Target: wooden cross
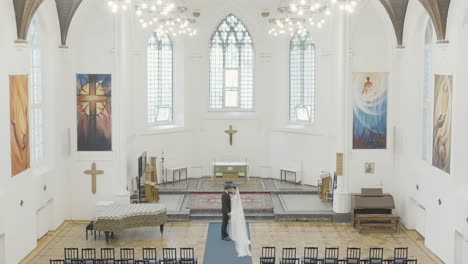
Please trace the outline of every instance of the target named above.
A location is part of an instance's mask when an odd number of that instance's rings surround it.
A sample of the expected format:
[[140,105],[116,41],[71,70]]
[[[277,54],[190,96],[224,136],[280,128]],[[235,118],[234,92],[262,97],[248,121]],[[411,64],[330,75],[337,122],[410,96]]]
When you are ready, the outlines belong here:
[[229,127],[229,130],[225,130],[224,132],[228,134],[229,134],[229,141],[231,146],[232,146],[233,140],[233,134],[237,133],[238,131],[233,129],[231,124]]
[[93,162],[91,168],[91,170],[85,170],[84,173],[90,175],[92,175],[92,193],[95,194],[96,192],[96,175],[102,174],[105,172],[102,170],[96,170],[96,166],[95,162]]

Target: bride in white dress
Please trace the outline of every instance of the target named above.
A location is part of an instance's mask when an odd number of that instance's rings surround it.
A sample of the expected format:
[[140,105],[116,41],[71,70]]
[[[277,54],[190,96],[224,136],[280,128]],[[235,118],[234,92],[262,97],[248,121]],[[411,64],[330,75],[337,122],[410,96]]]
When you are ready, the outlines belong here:
[[237,253],[238,257],[251,256],[250,241],[248,235],[245,217],[239,191],[236,187],[235,191],[231,197],[231,215],[229,232],[229,236],[235,243]]

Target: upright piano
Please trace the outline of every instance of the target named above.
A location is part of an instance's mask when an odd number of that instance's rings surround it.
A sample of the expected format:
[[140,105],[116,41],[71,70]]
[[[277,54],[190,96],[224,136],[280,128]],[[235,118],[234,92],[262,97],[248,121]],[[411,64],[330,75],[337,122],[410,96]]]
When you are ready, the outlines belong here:
[[392,210],[395,209],[395,205],[393,197],[391,194],[384,194],[381,188],[362,188],[360,194],[353,194],[352,199],[352,216],[353,226],[357,227],[359,230],[364,229],[367,227],[371,227],[377,230],[387,228],[398,232],[399,217],[392,214]]

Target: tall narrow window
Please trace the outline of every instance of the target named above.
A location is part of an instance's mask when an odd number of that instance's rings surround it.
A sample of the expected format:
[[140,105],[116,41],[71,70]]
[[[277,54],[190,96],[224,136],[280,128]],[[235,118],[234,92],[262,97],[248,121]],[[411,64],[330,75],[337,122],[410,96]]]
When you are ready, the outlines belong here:
[[422,129],[422,159],[428,161],[432,161],[432,113],[433,95],[433,91],[432,86],[433,86],[432,63],[432,49],[434,29],[431,21],[429,20],[427,24],[425,34],[424,57],[424,66],[423,89],[423,106]]
[[252,39],[248,31],[241,21],[235,16],[230,14],[221,22],[212,36],[210,50],[210,74],[209,107],[212,109],[253,109],[254,104],[253,83],[253,74],[254,56]]
[[171,40],[167,34],[159,32],[154,32],[149,39],[147,47],[147,63],[148,85],[148,123],[152,125],[158,125],[169,124],[173,122],[173,45]]
[[43,101],[41,63],[41,52],[40,37],[37,20],[33,19],[30,25],[30,28],[28,33],[28,37],[30,44],[31,55],[30,56],[30,104],[31,118],[30,122],[31,126],[31,160],[33,166],[39,166],[42,162],[44,158],[44,147],[43,124],[43,109],[42,105]]
[[315,45],[310,34],[306,32],[296,33],[292,38],[290,42],[290,58],[289,77],[290,81],[289,104],[289,120],[293,122],[313,122],[315,118],[315,107],[314,103],[315,91]]

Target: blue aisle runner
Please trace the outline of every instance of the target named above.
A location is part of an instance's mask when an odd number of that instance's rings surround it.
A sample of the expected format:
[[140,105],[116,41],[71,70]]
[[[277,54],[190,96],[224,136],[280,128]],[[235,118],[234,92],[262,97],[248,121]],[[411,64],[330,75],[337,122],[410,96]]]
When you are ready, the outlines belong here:
[[[206,241],[204,257],[204,264],[252,264],[252,259],[250,256],[244,257],[237,257],[237,253],[235,249],[235,243],[232,241],[223,241],[221,238],[221,223],[210,223],[208,229],[207,239]],[[250,234],[249,226],[247,224],[248,231]]]

